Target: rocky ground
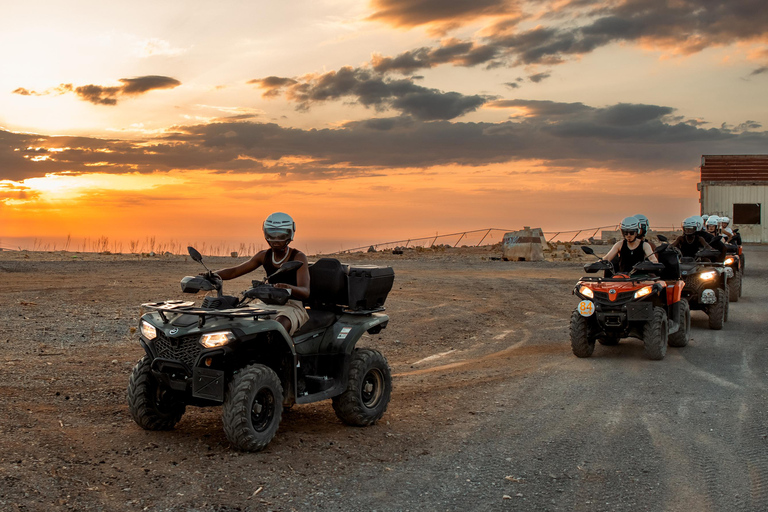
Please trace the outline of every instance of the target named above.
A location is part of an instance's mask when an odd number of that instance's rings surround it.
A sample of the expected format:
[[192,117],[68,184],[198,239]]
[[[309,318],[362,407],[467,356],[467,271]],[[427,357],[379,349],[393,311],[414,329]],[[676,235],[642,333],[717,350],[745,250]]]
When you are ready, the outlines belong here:
[[[576,301],[571,292],[583,264],[575,261],[505,262],[494,248],[452,249],[341,255],[343,261],[394,266],[397,281],[386,303],[391,323],[381,334],[363,337],[359,345],[376,348],[387,356],[394,376],[392,401],[382,420],[372,427],[351,428],[337,420],[329,401],[297,406],[285,413],[277,436],[262,453],[234,452],[223,434],[219,409],[190,408],[173,432],[145,432],[129,418],[124,392],[133,365],[143,354],[135,333],[141,302],[180,298],[178,279],[200,270],[188,257],[0,252],[0,411],[0,510],[110,510],[210,511],[259,510],[654,510],[768,510],[768,457],[765,394],[768,387],[765,313],[768,279],[767,247],[747,247],[749,263],[742,300],[731,305],[730,319],[723,331],[709,331],[704,313],[693,313],[693,339],[687,348],[672,349],[662,361],[646,360],[640,340],[624,340],[618,347],[597,347],[591,359],[576,359],[569,350],[568,319]],[[209,266],[217,269],[243,260],[210,257]],[[247,288],[250,276],[226,283],[232,292]]]

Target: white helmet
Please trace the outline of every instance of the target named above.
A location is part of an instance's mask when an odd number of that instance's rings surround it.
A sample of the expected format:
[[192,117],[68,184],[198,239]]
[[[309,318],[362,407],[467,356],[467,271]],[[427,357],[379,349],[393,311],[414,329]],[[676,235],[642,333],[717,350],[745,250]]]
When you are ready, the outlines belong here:
[[724,228],[728,226],[730,222],[730,218],[728,217],[719,217],[721,225],[722,223]]
[[625,231],[634,231],[635,234],[638,234],[640,227],[640,221],[634,216],[624,218],[621,222],[620,227],[623,235]]
[[710,215],[712,216],[709,216],[706,222],[706,225],[709,226],[711,225],[718,226],[721,218],[715,215]]
[[708,214],[707,214],[702,214],[701,217],[705,223],[709,216]]
[[702,216],[693,216],[697,223],[697,230],[703,230],[705,225],[705,218],[704,220]]
[[683,233],[686,235],[693,235],[699,228],[699,220],[698,216],[692,216],[685,219],[682,224]]
[[289,215],[281,212],[275,212],[268,216],[263,225],[263,230],[264,236],[267,241],[292,241],[295,233],[295,223]]
[[642,233],[643,236],[646,236],[650,228],[649,221],[649,220],[645,215],[641,214],[637,214],[633,216],[638,219]]

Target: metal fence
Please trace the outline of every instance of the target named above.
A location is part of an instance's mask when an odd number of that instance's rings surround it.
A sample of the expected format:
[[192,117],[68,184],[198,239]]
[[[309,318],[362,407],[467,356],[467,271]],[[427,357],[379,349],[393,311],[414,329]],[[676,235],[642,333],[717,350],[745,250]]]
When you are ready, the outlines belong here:
[[[377,251],[397,248],[446,246],[455,247],[465,246],[470,247],[484,245],[491,245],[502,242],[504,234],[521,229],[486,228],[476,230],[443,234],[385,242],[381,242],[342,250],[341,253],[346,253],[364,251],[372,248]],[[547,242],[563,242],[568,243],[578,241],[584,241],[601,237],[602,231],[619,231],[619,224],[595,227],[564,231],[543,231],[544,236]],[[656,227],[653,231],[674,231],[678,228],[670,227]]]

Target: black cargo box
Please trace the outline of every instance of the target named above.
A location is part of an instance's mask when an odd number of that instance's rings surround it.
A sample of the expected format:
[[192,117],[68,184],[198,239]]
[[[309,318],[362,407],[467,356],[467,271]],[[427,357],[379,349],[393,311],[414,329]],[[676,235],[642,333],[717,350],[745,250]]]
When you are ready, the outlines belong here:
[[360,265],[356,266],[350,265],[348,273],[348,306],[354,310],[362,310],[375,309],[383,306],[388,294],[393,286],[394,278],[394,272],[392,267],[382,267],[370,265]]

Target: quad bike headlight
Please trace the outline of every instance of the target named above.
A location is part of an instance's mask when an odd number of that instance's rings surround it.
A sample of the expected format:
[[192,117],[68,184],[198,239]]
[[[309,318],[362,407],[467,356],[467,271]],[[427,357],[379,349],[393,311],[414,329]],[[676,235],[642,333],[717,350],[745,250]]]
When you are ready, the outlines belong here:
[[700,274],[699,273],[699,278],[702,280],[710,280],[714,278],[718,272],[714,271],[708,271]]
[[594,296],[593,290],[592,290],[586,286],[581,286],[579,290],[579,293],[584,296],[589,298],[593,298]]
[[732,257],[728,257],[724,262],[725,265],[732,265],[734,263],[734,259]]
[[147,322],[142,320],[140,323],[140,330],[142,335],[148,340],[153,340],[157,335],[156,328]]
[[644,297],[652,293],[654,287],[650,286],[646,286],[634,292],[634,298],[636,299]]
[[230,331],[222,331],[216,332],[203,334],[200,340],[200,343],[207,348],[213,348],[225,345],[236,339],[235,335]]

